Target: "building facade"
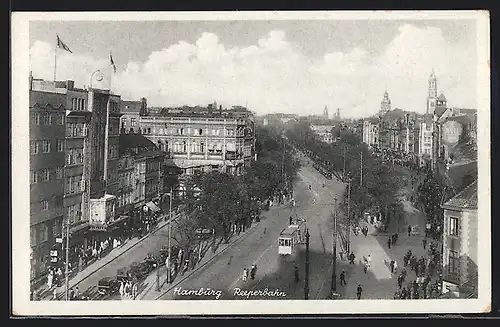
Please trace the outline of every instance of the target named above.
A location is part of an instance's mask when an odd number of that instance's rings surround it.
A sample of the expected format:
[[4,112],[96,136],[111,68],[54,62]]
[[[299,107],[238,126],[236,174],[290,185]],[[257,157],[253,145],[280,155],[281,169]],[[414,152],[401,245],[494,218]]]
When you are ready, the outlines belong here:
[[141,98],[141,101],[121,101],[120,106],[121,120],[120,127],[121,133],[140,133],[141,131],[139,124],[140,116],[147,115],[148,113],[147,102],[147,98]]
[[478,231],[477,198],[477,180],[442,205],[444,212],[444,224],[442,260],[443,266],[443,285],[442,289],[443,293],[451,292],[456,296],[462,297],[477,296]]
[[379,126],[380,120],[376,117],[371,117],[363,120],[362,139],[363,142],[368,145],[369,148],[374,149],[378,149],[379,147]]
[[[70,235],[70,249],[92,246],[92,222],[115,218],[103,217],[101,213],[92,212],[94,199],[105,198],[108,203],[111,196],[106,191],[117,193],[118,179],[117,164],[118,160],[119,108],[120,97],[111,93],[107,90],[74,88],[74,81],[47,81],[32,78],[30,74],[30,144],[31,160],[30,165],[31,183],[30,192],[32,236],[32,280],[37,280],[46,274],[48,265],[47,260],[52,260],[52,265],[59,264],[63,258],[54,259],[49,257],[49,250],[55,246],[55,238]],[[114,210],[104,210],[112,214]]]
[[44,275],[51,264],[49,252],[55,242],[55,238],[61,236],[62,225],[65,217],[64,197],[65,191],[65,181],[64,177],[65,163],[65,106],[66,102],[64,94],[49,93],[30,90],[29,98],[30,108],[30,133],[29,137],[30,141],[30,234],[31,256],[31,280],[35,280]]
[[323,142],[330,144],[336,141],[336,136],[333,135],[332,130],[336,127],[333,125],[317,125],[313,124],[312,123],[311,128],[320,139]]
[[255,128],[252,114],[246,110],[210,110],[210,108],[194,108],[185,109],[164,109],[160,114],[140,116],[140,125],[143,135],[154,143],[162,151],[168,153],[173,164],[182,170],[184,175],[190,175],[196,171],[209,171],[213,169],[220,169],[235,174],[242,173],[244,167],[249,165],[254,158],[255,152]]

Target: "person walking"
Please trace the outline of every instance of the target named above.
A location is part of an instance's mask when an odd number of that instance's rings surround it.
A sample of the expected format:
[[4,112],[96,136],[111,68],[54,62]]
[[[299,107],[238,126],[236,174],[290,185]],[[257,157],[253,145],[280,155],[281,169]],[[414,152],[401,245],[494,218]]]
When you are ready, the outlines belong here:
[[52,293],[53,297],[53,300],[56,300],[57,298],[57,290],[58,289],[54,288]]
[[394,265],[395,261],[393,260],[391,260],[390,263],[390,269],[391,273],[394,273]]
[[345,270],[341,270],[343,271],[340,274],[340,285],[342,286],[344,285],[345,287],[346,283],[346,277]]
[[290,216],[289,219],[289,225],[292,225],[292,216]]
[[425,238],[422,240],[423,248],[426,249],[427,241],[427,239]]
[[361,299],[362,292],[363,290],[361,286],[362,285],[358,283],[357,290],[357,298],[358,300]]
[[122,281],[121,280],[119,290],[120,298],[123,299],[124,295],[124,282]]
[[403,277],[401,273],[398,277],[397,281],[399,289],[402,289]]
[[354,264],[355,256],[353,252],[351,252],[351,254],[349,256],[349,264]]
[[255,264],[253,264],[250,271],[250,276],[253,281],[255,278],[257,267]]
[[411,225],[409,225],[407,230],[408,232],[408,238],[411,234],[411,230],[412,231]]
[[392,241],[390,237],[389,236],[388,241],[387,245],[388,243],[388,247],[390,250]]
[[249,269],[245,268],[243,270],[242,280],[246,282],[248,278],[248,270]]
[[50,270],[48,275],[47,278],[47,284],[49,291],[52,288],[54,275],[53,272],[53,270]]
[[299,271],[297,266],[295,264],[294,269],[295,283],[298,283],[300,280],[299,275]]
[[398,266],[397,261],[394,261],[393,270],[394,273],[397,273]]

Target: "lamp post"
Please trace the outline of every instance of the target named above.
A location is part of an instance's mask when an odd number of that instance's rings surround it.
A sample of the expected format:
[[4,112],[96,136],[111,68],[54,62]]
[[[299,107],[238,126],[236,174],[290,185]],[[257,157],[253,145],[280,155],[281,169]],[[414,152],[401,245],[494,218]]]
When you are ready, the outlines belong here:
[[93,76],[97,73],[99,74],[96,79],[98,81],[102,81],[103,77],[103,76],[100,70],[96,70],[91,74],[90,79],[89,88],[93,88],[92,87]]
[[173,191],[171,187],[169,195],[170,200],[169,203],[169,214],[168,233],[168,265],[167,270],[168,268],[167,275],[167,280],[170,285],[171,281],[171,275],[170,271],[171,257],[171,232],[172,212],[172,205]]
[[350,242],[351,222],[350,203],[351,189],[352,173],[350,170],[347,175],[348,179],[348,199],[347,218],[347,231],[346,233],[347,245],[346,247],[347,253],[350,253]]
[[305,271],[305,275],[304,294],[304,299],[307,300],[308,300],[309,292],[309,243],[310,235],[308,229],[306,229],[305,237],[306,239],[306,254]]
[[331,289],[332,299],[334,295],[333,293],[336,292],[336,255],[337,235],[337,209],[336,211],[337,203],[337,197],[335,197],[334,200],[335,204],[334,205],[334,210],[333,215],[334,223],[333,240],[333,244],[332,271]]

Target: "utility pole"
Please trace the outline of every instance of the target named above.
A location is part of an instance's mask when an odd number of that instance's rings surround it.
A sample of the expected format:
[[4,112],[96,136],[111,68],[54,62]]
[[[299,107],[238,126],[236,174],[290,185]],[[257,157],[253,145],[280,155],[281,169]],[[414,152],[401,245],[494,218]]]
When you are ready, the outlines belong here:
[[68,265],[69,261],[69,239],[70,235],[69,231],[70,231],[69,217],[68,215],[66,230],[66,239],[65,260],[65,300],[68,301],[69,299],[69,269]]
[[351,174],[349,171],[348,176],[348,201],[347,220],[347,230],[346,235],[347,245],[346,247],[347,253],[350,253],[350,245],[351,219],[350,206],[351,186]]
[[334,222],[333,241],[333,245],[332,270],[331,291],[332,299],[334,298],[334,294],[332,294],[336,292],[336,256],[337,234],[337,209],[336,211],[337,205],[337,197],[335,197],[334,200],[334,209],[333,216]]
[[360,154],[361,158],[360,159],[360,186],[364,185],[363,184],[363,153],[361,150]]
[[308,229],[306,229],[306,235],[305,233],[306,243],[306,254],[305,271],[305,275],[304,294],[304,299],[307,300],[308,300],[309,292],[309,243],[310,235]]
[[172,212],[172,206],[173,190],[171,186],[169,197],[170,198],[169,205],[169,214],[168,233],[168,248],[169,246],[168,253],[168,263],[167,280],[170,285],[171,281],[171,272],[170,268],[171,262],[171,232]]
[[344,149],[343,154],[343,176],[345,179],[346,175],[346,148],[344,145],[343,151]]

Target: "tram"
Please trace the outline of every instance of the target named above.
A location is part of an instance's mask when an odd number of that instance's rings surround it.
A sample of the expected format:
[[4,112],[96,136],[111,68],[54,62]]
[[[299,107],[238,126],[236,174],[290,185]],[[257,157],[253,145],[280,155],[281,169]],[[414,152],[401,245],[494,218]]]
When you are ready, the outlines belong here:
[[279,255],[292,255],[295,251],[298,246],[302,243],[305,236],[305,220],[300,220],[284,228],[280,233],[278,244],[278,251]]

